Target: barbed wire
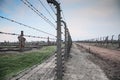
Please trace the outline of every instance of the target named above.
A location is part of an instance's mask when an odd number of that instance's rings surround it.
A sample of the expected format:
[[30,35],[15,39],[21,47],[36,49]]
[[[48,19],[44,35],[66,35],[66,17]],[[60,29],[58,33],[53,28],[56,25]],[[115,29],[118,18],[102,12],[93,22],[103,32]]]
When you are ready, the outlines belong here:
[[55,28],[56,30],[56,26],[45,16],[38,10],[28,1],[27,0],[23,1],[25,0],[21,0],[25,5],[33,11],[44,20],[49,24]]
[[22,23],[16,21],[12,19],[7,18],[2,16],[0,16],[0,18],[10,21],[16,23],[25,27],[31,28],[32,29],[43,33],[46,34],[56,37],[55,35],[49,33],[36,28],[26,25]]
[[55,15],[56,15],[56,13],[52,7],[51,4],[48,4]]
[[58,3],[60,3],[60,0],[57,0]]
[[57,21],[55,19],[49,11],[42,2],[41,0],[38,0],[40,3],[45,9],[49,14],[54,21]]
[[63,17],[63,18],[66,22],[66,19],[62,10],[61,10]]
[[[62,9],[63,9],[61,5],[61,11],[63,19],[66,21],[66,19],[64,13]],[[62,6],[62,0],[58,0],[58,1]]]
[[[44,39],[48,39],[48,38],[49,37],[44,37],[36,36],[28,35],[24,35],[25,37],[38,38]],[[0,34],[11,35],[19,36],[20,34],[13,33],[9,33],[3,32],[0,31]],[[56,39],[52,38],[49,38],[49,39],[53,40],[57,40]]]

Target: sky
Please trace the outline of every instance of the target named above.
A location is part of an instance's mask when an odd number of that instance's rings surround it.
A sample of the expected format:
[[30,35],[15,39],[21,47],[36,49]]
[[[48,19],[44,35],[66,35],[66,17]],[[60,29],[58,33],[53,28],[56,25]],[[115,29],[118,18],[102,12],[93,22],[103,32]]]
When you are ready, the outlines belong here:
[[[120,0],[56,0],[60,2],[61,9],[63,12],[64,16],[62,16],[64,21],[66,21],[68,27],[72,38],[72,40],[83,40],[101,37],[108,36],[111,38],[112,35],[118,36],[116,35],[120,34]],[[52,34],[56,35],[56,29],[52,26],[47,23],[40,17],[35,13],[19,0],[0,0],[0,16],[3,16],[8,18],[13,19],[17,21],[33,27],[47,32]],[[47,34],[41,33],[37,31],[25,27],[0,18],[0,31],[20,34],[20,31],[23,30],[24,32],[24,34],[29,35],[37,36],[48,37],[54,38],[54,37]],[[45,9],[40,3],[39,0],[27,0],[34,6],[43,14],[52,22],[56,25],[56,20],[55,22]],[[0,42],[3,41],[18,41],[17,36],[13,36],[0,34]],[[46,7],[55,19],[56,19],[56,16],[50,7],[46,0],[41,0]],[[29,41],[40,41],[45,39],[27,38],[26,36],[26,40]],[[62,26],[62,32],[64,32],[64,26]],[[56,10],[53,5],[51,5],[55,12],[55,10]],[[64,39],[64,35],[62,35],[62,39]]]

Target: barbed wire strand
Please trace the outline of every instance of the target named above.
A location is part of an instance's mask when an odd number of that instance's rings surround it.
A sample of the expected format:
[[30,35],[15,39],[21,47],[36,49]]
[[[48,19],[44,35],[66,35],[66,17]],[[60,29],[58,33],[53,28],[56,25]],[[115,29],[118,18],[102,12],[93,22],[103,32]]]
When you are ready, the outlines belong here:
[[56,15],[56,12],[54,10],[51,5],[53,4],[49,4],[50,7],[54,14]]
[[45,16],[38,10],[29,2],[27,0],[23,1],[25,0],[21,0],[24,4],[34,12],[39,16],[45,21],[49,24],[54,28],[56,29],[56,26]]
[[62,10],[61,10],[63,17],[63,18],[66,22],[66,19]]
[[54,21],[57,21],[55,19],[50,12],[45,6],[41,0],[38,0],[40,3],[45,9]]
[[0,18],[10,21],[16,23],[25,27],[31,28],[32,29],[43,33],[46,34],[56,37],[56,36],[47,32],[41,30],[27,25],[16,21],[12,19],[7,18],[2,16],[0,16]]
[[[20,0],[23,1],[24,4],[26,5],[38,15],[48,23],[56,29],[56,26],[45,16],[38,10],[29,1],[25,0],[24,2],[23,0]],[[26,3],[26,2],[28,2]],[[26,2],[25,1],[26,1]],[[28,4],[27,4],[28,3]]]
[[[63,19],[66,21],[66,19],[64,13],[62,9],[63,9],[61,5],[61,11]],[[62,6],[62,0],[58,0],[58,1]]]
[[[44,37],[36,36],[28,35],[24,35],[25,37],[38,38],[45,39],[49,39],[47,38],[49,37]],[[11,35],[19,36],[20,34],[13,33],[1,32],[0,30],[0,34]],[[48,38],[50,39],[53,40],[57,40],[53,38]]]

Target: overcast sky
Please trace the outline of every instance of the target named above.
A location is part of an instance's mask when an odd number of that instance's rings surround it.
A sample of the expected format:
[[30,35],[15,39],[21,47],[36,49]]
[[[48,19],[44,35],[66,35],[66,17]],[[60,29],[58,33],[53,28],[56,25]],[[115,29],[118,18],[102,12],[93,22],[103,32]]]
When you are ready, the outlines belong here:
[[[120,0],[57,0],[61,2],[61,7],[63,11],[67,25],[69,29],[73,40],[79,40],[95,38],[102,36],[109,36],[116,35],[120,34]],[[17,21],[31,26],[39,29],[50,33],[56,35],[56,30],[51,26],[47,23],[40,17],[36,14],[24,4],[20,1],[22,0],[0,0],[0,16],[3,16],[8,18],[13,19]],[[41,36],[48,37],[48,36],[52,37],[52,36],[38,32],[36,31],[25,27],[0,18],[0,31],[7,32],[9,32],[20,33],[21,30],[25,31],[24,32],[24,34],[37,36]],[[42,13],[51,21],[56,25],[55,21],[52,19],[45,9],[40,3],[39,0],[27,0],[31,3]],[[0,34],[0,41],[5,41],[3,40],[10,41],[17,41],[17,36],[11,36]],[[41,0],[53,16],[56,20],[56,15],[55,15],[46,1],[47,0]],[[27,38],[27,41],[32,41],[41,40],[43,39],[39,39]]]

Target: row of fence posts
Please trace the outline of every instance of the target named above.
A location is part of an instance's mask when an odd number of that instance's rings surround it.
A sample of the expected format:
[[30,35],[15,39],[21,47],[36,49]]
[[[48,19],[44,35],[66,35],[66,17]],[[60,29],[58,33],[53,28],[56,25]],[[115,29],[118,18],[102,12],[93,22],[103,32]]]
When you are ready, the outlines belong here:
[[[55,0],[48,0],[46,1],[50,4],[53,4],[55,6],[57,13],[57,42],[56,40],[57,46],[56,61],[56,76],[55,80],[62,80],[63,79],[64,65],[64,61],[65,61],[69,58],[69,54],[72,43],[72,40],[68,29],[66,23],[62,20],[61,19],[61,12],[60,3],[59,3]],[[62,53],[62,47],[61,49],[62,45],[61,47],[62,42],[61,37],[61,22],[63,22],[65,31],[65,52],[63,56]]]
[[[83,41],[81,42],[88,43],[93,43],[97,46],[109,47],[111,44],[112,47],[115,47],[120,48],[120,34],[119,34],[117,39],[114,39],[114,35],[111,36],[111,39],[109,39],[110,37],[109,36],[97,38]],[[116,46],[114,46],[114,45],[115,45]]]
[[64,24],[65,33],[64,31],[65,35],[65,51],[64,55],[65,61],[67,60],[69,56],[70,50],[72,44],[72,40],[68,29],[65,21],[62,20],[61,22]]
[[[70,51],[70,50],[72,43],[72,39],[70,33],[68,29],[65,21],[61,20],[61,13],[60,4],[55,0],[47,0],[48,3],[52,4],[56,7],[57,11],[57,41],[56,42],[57,46],[56,61],[56,76],[55,80],[62,80],[63,76],[64,68],[64,61],[67,61],[69,57],[70,53],[69,55]],[[62,49],[61,46],[62,48],[61,43],[62,45],[61,36],[61,21],[64,25],[65,33],[65,48],[64,55],[62,55]],[[20,51],[24,51],[23,50],[25,46],[25,41],[26,39],[24,37],[23,31],[21,31],[21,34],[22,35],[18,36],[19,43]],[[48,44],[49,42],[49,37],[48,39]]]

